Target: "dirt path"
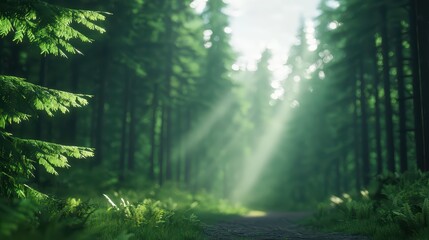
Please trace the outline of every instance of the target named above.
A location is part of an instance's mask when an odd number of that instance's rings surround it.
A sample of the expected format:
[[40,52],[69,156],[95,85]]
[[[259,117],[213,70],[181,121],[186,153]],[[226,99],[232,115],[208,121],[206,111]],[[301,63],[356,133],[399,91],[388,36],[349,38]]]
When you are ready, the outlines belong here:
[[266,215],[258,217],[242,217],[214,224],[204,226],[204,231],[208,239],[228,239],[237,240],[241,239],[268,240],[301,240],[305,239],[324,240],[366,240],[370,239],[360,236],[355,236],[338,233],[323,233],[314,231],[303,226],[298,225],[297,222],[302,219],[310,215],[307,213],[270,213]]

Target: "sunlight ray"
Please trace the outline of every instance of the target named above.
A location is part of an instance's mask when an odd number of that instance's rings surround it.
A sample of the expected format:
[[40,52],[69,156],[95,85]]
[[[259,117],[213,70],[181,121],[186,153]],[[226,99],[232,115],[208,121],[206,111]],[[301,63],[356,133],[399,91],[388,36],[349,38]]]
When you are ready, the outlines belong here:
[[282,101],[278,107],[278,111],[271,120],[267,123],[265,132],[259,138],[252,154],[245,162],[241,179],[235,186],[232,198],[237,201],[241,201],[248,196],[249,192],[258,179],[263,169],[269,162],[271,157],[274,152],[281,137],[291,109],[287,101]]
[[222,119],[231,107],[234,101],[234,97],[231,93],[221,99],[207,114],[199,119],[197,123],[195,123],[190,132],[189,132],[180,140],[178,145],[173,148],[172,155],[172,160],[175,161],[178,159],[182,151],[187,152],[192,151],[198,147],[200,142],[213,131],[213,127],[218,121]]

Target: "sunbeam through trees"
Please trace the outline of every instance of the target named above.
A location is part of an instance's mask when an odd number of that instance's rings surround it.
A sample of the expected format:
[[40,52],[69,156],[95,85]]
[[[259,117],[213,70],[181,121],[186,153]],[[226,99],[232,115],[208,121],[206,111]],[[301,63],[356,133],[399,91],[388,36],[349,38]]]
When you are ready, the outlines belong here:
[[425,0],[305,0],[299,1],[271,0],[107,0],[103,1],[85,0],[1,0],[0,5],[0,239],[339,239],[429,239],[429,3]]

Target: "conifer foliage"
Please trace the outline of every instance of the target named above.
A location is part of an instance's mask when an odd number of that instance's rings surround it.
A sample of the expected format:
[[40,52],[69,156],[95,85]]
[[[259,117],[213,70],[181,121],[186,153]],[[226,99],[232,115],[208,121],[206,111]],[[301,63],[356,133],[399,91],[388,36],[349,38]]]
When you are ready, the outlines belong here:
[[[67,146],[36,140],[15,137],[5,129],[8,125],[17,124],[34,116],[38,116],[44,112],[49,116],[53,116],[56,112],[67,113],[71,107],[81,107],[87,105],[89,96],[51,89],[33,84],[17,77],[0,75],[0,157],[1,161],[0,170],[0,196],[9,198],[20,197],[25,197],[26,183],[32,176],[36,164],[40,164],[48,173],[57,174],[56,168],[62,168],[69,167],[68,158],[85,158],[93,155],[92,149],[84,147]],[[13,41],[20,43],[26,38],[39,47],[42,54],[50,54],[66,57],[66,53],[81,53],[71,44],[71,40],[75,39],[85,42],[91,42],[90,38],[80,32],[77,28],[78,26],[102,33],[105,30],[94,22],[105,19],[104,15],[98,12],[70,9],[52,5],[42,1],[33,0],[23,1],[11,1],[7,0],[0,3],[0,36],[4,37],[9,34],[13,34]]]
[[98,32],[103,33],[105,30],[94,22],[105,19],[105,16],[100,12],[64,8],[41,1],[35,0],[16,1],[10,0],[0,2],[0,36],[5,36],[9,34],[13,34],[13,41],[21,42],[26,38],[31,42],[37,44],[40,49],[42,54],[49,54],[66,56],[66,52],[71,53],[80,53],[80,51],[74,47],[70,41],[76,39],[85,42],[91,42],[91,39],[79,31],[76,24]]

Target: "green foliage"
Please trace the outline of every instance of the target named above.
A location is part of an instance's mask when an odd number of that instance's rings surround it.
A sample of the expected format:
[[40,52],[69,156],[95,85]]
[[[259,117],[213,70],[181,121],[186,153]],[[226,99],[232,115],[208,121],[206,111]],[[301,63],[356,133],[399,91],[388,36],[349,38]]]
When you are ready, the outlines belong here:
[[321,227],[358,233],[371,235],[376,239],[420,239],[428,237],[429,220],[429,175],[418,172],[408,172],[401,176],[392,174],[380,177],[378,189],[374,194],[370,195],[366,194],[358,199],[353,199],[349,197],[332,197],[330,203],[321,205],[312,223]]
[[[245,214],[249,211],[241,206],[215,197],[206,193],[191,194],[171,184],[160,187],[138,175],[133,175],[134,185],[127,185],[118,189],[117,181],[112,185],[104,183],[102,179],[118,176],[94,169],[89,179],[86,171],[65,171],[57,181],[64,188],[48,188],[43,190],[58,196],[76,196],[83,199],[91,198],[91,205],[96,205],[96,211],[88,219],[84,232],[91,232],[95,238],[108,239],[114,239],[125,237],[132,239],[204,239],[201,235],[200,221],[206,223],[229,217]],[[69,175],[73,176],[68,179],[63,179]],[[103,191],[108,198],[102,196]]]
[[[201,223],[198,216],[203,215],[206,219],[217,214],[226,214],[218,209],[218,200],[206,194],[191,195],[175,188],[164,189],[156,188],[149,191],[128,191],[124,193],[113,193],[105,194],[104,198],[99,195],[89,201],[83,201],[79,198],[69,197],[63,200],[55,199],[45,196],[32,195],[25,199],[16,199],[12,201],[0,201],[0,239],[129,239],[204,239],[201,230]],[[122,197],[127,194],[134,200],[128,200]],[[229,205],[228,213],[233,212],[233,208]],[[226,202],[223,210],[227,209]],[[168,195],[169,191],[173,195]],[[235,213],[239,213],[236,208]]]
[[[133,204],[123,198],[118,197],[120,200],[113,200],[106,195],[104,195],[109,204],[108,210],[99,210],[89,224],[93,224],[101,239],[118,239],[116,238],[133,239],[202,239],[200,232],[199,219],[190,211],[191,207],[183,208],[178,208],[178,203],[174,202],[170,200],[162,201],[151,199],[145,199],[141,202]],[[103,224],[99,223],[103,220]]]
[[[69,167],[68,161],[68,157],[79,158],[84,158],[93,156],[93,149],[82,147],[67,146],[35,140],[17,138],[6,132],[0,130],[0,143],[1,147],[0,156],[2,160],[2,165],[0,165],[0,181],[2,185],[0,192],[0,196],[18,196],[23,197],[26,188],[22,180],[32,177],[35,164],[40,164],[49,173],[57,175],[55,168],[62,168]],[[11,76],[0,76],[0,91],[2,94],[0,98],[0,128],[5,128],[7,125],[20,122],[27,119],[38,111],[46,112],[49,116],[53,116],[54,112],[59,111],[63,113],[68,112],[70,107],[80,107],[87,104],[86,95],[75,94],[43,87],[26,82],[24,79]]]
[[42,198],[35,196],[24,199],[16,199],[12,201],[0,201],[0,211],[2,218],[0,218],[0,238],[5,239],[89,239],[93,238],[90,232],[84,231],[82,232],[87,220],[94,210],[94,206],[88,204],[79,199],[71,198],[64,200],[58,200],[50,198],[46,196]]
[[92,30],[103,33],[105,30],[94,22],[106,19],[103,13],[94,11],[70,9],[54,5],[38,0],[29,0],[21,1],[7,0],[0,3],[0,36],[4,37],[9,34],[13,34],[13,41],[18,42],[22,42],[26,37],[30,42],[34,42],[39,47],[42,54],[48,54],[59,55],[65,57],[67,53],[81,53],[69,42],[74,39],[84,42],[91,42],[91,39],[86,36],[77,29],[74,25],[80,25]]
[[[94,205],[88,203],[75,198],[68,198],[64,200],[48,199],[40,204],[39,210],[36,215],[37,219],[38,228],[33,230],[35,235],[43,236],[56,235],[60,238],[65,237],[71,239],[75,236],[80,236],[88,234],[85,230],[87,221],[96,209]],[[66,237],[66,234],[72,235]]]
[[32,220],[29,220],[33,217],[36,207],[32,201],[26,199],[24,200],[16,201],[9,203],[4,200],[0,200],[0,238],[4,239],[7,237],[11,237],[12,233],[18,230],[19,226],[25,224],[30,224]]
[[[81,147],[67,146],[35,140],[17,138],[3,130],[7,125],[20,123],[21,121],[26,120],[38,111],[44,112],[51,116],[58,111],[65,113],[72,107],[81,107],[87,104],[87,95],[75,94],[47,88],[29,83],[20,78],[11,76],[0,76],[0,157],[1,161],[0,170],[0,197],[12,198],[17,197],[24,197],[27,189],[25,182],[33,176],[34,164],[41,164],[49,174],[58,174],[55,168],[62,168],[69,167],[67,157],[85,158],[93,155],[93,149]],[[70,41],[76,39],[86,43],[91,40],[72,26],[78,24],[95,31],[104,32],[104,29],[93,23],[99,20],[104,20],[104,15],[98,12],[82,10],[74,10],[60,7],[36,0],[16,1],[7,0],[0,3],[0,36],[4,37],[10,33],[14,34],[13,41],[22,42],[25,37],[39,46],[42,54],[50,54],[66,56],[64,52],[75,53],[80,52],[71,45]]]
[[68,161],[68,157],[79,158],[84,158],[93,156],[93,149],[83,147],[67,146],[42,141],[18,138],[14,137],[9,134],[0,131],[0,140],[1,148],[0,157],[2,161],[2,165],[0,165],[0,182],[2,186],[0,191],[0,195],[10,197],[14,196],[25,197],[26,186],[23,181],[33,176],[34,164],[37,163],[44,167],[47,172],[56,175],[58,174],[55,168],[64,168],[69,167]]
[[138,225],[145,225],[154,224],[153,228],[158,226],[169,222],[174,214],[174,211],[176,204],[163,203],[163,202],[150,199],[145,199],[142,203],[135,205],[132,204],[128,201],[121,197],[119,205],[114,203],[108,196],[104,194],[105,198],[109,201],[110,206],[108,210],[111,211],[115,211],[120,217],[122,219],[126,221],[129,220]]
[[0,98],[0,128],[4,128],[7,124],[18,123],[29,118],[32,115],[36,113],[35,110],[43,111],[52,117],[54,112],[59,111],[62,113],[68,113],[70,107],[81,107],[89,104],[86,98],[90,97],[89,95],[77,94],[51,89],[33,84],[25,81],[24,79],[12,76],[0,76],[0,91],[2,94]]

